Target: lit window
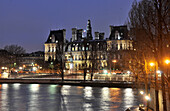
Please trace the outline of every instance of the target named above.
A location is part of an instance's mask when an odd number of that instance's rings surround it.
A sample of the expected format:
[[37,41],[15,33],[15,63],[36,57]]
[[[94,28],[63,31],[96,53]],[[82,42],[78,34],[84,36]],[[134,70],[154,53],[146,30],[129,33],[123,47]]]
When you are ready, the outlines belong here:
[[74,51],[74,47],[72,47],[72,51]]
[[78,46],[76,46],[75,49],[76,52],[78,50]]
[[86,47],[86,50],[88,50],[88,47]]

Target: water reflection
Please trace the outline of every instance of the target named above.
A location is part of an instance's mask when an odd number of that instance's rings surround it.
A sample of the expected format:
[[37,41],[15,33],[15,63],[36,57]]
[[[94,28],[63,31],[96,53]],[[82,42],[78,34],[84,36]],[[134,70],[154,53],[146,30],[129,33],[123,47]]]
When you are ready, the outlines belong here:
[[31,84],[30,87],[30,91],[33,93],[35,93],[39,91],[39,86],[41,85],[37,84]]
[[5,111],[104,111],[120,111],[124,110],[128,107],[134,106],[139,104],[137,103],[141,102],[138,97],[136,93],[134,93],[135,91],[130,88],[120,89],[122,88],[94,87],[82,87],[78,86],[62,85],[64,86],[59,85],[31,84],[3,84],[1,85],[0,86],[0,110]]
[[0,109],[6,111],[4,110],[9,110],[8,107],[9,109],[8,104],[8,100],[7,102],[8,98],[8,84],[2,84],[2,90],[0,94],[2,95],[0,95],[1,101],[0,99],[1,103],[0,106],[1,104]]
[[8,84],[2,84],[2,89],[7,89],[8,88]]
[[56,94],[56,89],[58,85],[49,85],[48,90],[49,93],[52,94]]
[[13,84],[15,90],[18,90],[20,87],[20,83],[17,83]]
[[125,95],[124,93],[124,103],[126,108],[131,107],[133,106],[134,102],[134,97],[133,92],[131,88],[126,88],[124,91]]
[[84,98],[85,98],[89,100],[93,99],[92,98],[92,94],[93,92],[92,87],[85,87],[84,90]]
[[40,85],[38,84],[30,84],[30,88],[29,86],[30,91],[29,104],[28,102],[29,108],[29,110],[32,111],[40,111],[38,107],[39,107],[38,94]]

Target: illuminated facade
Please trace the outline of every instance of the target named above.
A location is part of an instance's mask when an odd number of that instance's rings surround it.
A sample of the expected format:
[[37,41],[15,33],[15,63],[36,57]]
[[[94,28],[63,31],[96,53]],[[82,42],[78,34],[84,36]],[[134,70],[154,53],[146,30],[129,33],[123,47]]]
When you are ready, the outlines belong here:
[[64,29],[62,30],[51,30],[47,40],[44,45],[45,45],[45,61],[55,61],[56,59],[56,54],[57,44],[64,43],[66,42],[65,35],[66,37],[66,30]]
[[[122,59],[122,57],[121,52],[127,50],[133,50],[132,40],[129,39],[128,33],[127,26],[110,26],[110,35],[108,38],[104,39],[104,33],[97,32],[93,33],[95,34],[94,40],[92,34],[92,29],[90,20],[88,20],[87,24],[87,28],[85,31],[82,29],[72,28],[72,37],[70,41],[66,44],[65,45],[65,51],[63,56],[65,56],[65,68],[68,69],[78,70],[83,68],[86,64],[87,69],[88,68],[92,67],[92,63],[94,66],[94,62],[96,64],[95,67],[97,69],[103,69],[107,67],[109,62],[108,54],[110,50],[116,50],[116,54],[114,51],[111,55],[115,58],[113,59]],[[51,31],[47,41],[45,44],[45,61],[52,61],[56,59],[56,52],[55,54],[56,45],[59,41],[61,42],[65,42],[65,30],[58,30],[54,31]],[[60,41],[59,38],[64,38]],[[84,37],[84,32],[86,32],[86,33]],[[61,33],[59,34],[57,36],[57,33]]]

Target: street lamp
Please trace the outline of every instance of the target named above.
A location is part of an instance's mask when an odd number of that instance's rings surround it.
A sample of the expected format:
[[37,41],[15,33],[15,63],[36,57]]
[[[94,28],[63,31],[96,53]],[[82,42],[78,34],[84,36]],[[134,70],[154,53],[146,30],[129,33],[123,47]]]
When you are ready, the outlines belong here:
[[150,99],[151,98],[147,95],[146,94],[145,98],[148,102]]
[[115,69],[115,62],[116,64],[117,60],[112,60],[112,61],[114,64],[114,71]]
[[170,60],[166,59],[168,60],[165,60],[165,63],[168,64],[170,63]]
[[143,95],[144,93],[144,91],[140,91],[140,94]]
[[[158,81],[158,73],[161,74],[161,71],[157,70],[159,71],[156,71],[157,63],[156,62],[154,63],[150,63],[150,66],[155,66],[154,70],[154,74],[155,78],[154,76],[155,80],[155,96],[156,102],[155,107],[156,105],[156,111],[159,111],[159,99],[158,92],[159,94],[157,79]],[[145,96],[145,98],[147,101],[151,99],[150,98],[149,96]],[[147,104],[148,106],[148,101]],[[147,108],[148,110],[148,107]]]
[[154,66],[155,64],[151,62],[150,65],[150,66]]

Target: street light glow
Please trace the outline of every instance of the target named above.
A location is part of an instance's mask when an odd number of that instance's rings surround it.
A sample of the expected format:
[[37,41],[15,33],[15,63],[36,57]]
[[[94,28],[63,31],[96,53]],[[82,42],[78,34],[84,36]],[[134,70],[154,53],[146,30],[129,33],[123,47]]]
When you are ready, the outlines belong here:
[[160,74],[162,72],[159,70],[155,71]]
[[168,60],[165,60],[165,63],[168,64],[170,63],[170,60],[166,59]]
[[107,72],[107,70],[104,70],[105,75]]
[[35,67],[33,67],[33,71],[36,71],[38,69]]
[[143,95],[145,93],[142,91],[140,91],[140,94]]
[[150,98],[149,96],[145,96],[145,98],[147,101],[151,99]]
[[116,60],[112,60],[112,62],[116,63],[118,61]]
[[127,71],[127,74],[130,74],[130,71]]
[[150,66],[154,66],[155,64],[154,63],[150,63]]

